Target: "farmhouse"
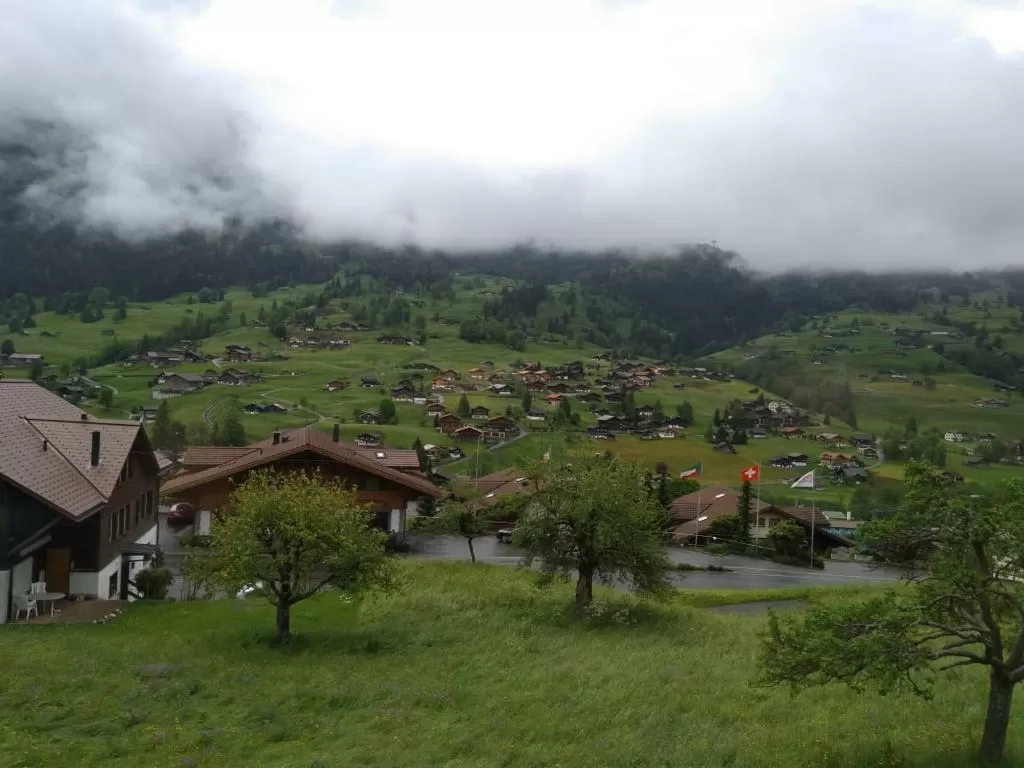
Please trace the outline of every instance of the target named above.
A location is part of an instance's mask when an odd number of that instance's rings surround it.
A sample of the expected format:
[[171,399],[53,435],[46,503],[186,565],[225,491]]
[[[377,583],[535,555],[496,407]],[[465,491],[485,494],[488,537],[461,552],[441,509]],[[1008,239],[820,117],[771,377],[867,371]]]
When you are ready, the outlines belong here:
[[203,388],[207,383],[201,374],[185,373],[172,373],[164,375],[161,387],[160,392],[164,394],[185,394],[197,391]]
[[439,417],[438,422],[438,428],[443,434],[450,435],[462,426],[461,418],[454,414],[447,413]]
[[279,471],[314,470],[356,489],[358,499],[372,508],[376,527],[401,534],[406,530],[407,519],[417,515],[419,500],[424,497],[443,498],[443,492],[416,472],[405,472],[387,465],[387,451],[382,459],[359,447],[337,441],[331,436],[309,427],[284,433],[276,432],[268,439],[242,448],[223,449],[212,465],[200,469],[194,462],[190,471],[186,454],[186,471],[165,482],[164,493],[168,496],[191,503],[199,510],[199,530],[205,534],[211,512],[226,508],[233,486],[244,480],[248,473],[256,469],[271,468]]
[[29,366],[36,363],[42,363],[44,358],[42,354],[32,354],[12,352],[4,358],[4,362],[8,365],[13,366]]
[[946,431],[943,439],[947,442],[963,442],[969,439],[969,436],[964,432],[956,430]]
[[455,439],[466,442],[479,440],[483,438],[484,432],[480,429],[471,425],[466,425],[454,430],[453,435]]
[[426,405],[426,413],[430,415],[440,415],[446,413],[446,408],[443,403],[438,402],[434,402]]
[[341,379],[335,379],[330,381],[325,384],[325,389],[332,392],[344,390],[347,386],[347,382]]
[[487,423],[488,430],[502,437],[519,433],[519,425],[512,419],[505,416],[497,416],[489,419]]
[[45,591],[99,599],[127,599],[130,580],[154,553],[157,536],[158,465],[147,437],[139,421],[98,420],[33,382],[0,379],[0,519],[5,543],[0,549],[0,624],[7,621],[14,605],[28,592],[33,582],[45,581]]
[[484,420],[488,418],[490,411],[486,406],[479,405],[472,408],[470,414],[471,418],[475,420]]

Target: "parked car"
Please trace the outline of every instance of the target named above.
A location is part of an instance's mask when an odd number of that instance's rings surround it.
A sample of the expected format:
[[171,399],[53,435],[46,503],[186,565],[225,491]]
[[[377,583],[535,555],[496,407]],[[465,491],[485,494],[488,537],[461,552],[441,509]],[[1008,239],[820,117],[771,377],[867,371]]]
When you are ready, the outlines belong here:
[[169,525],[182,526],[194,522],[196,514],[195,508],[190,504],[182,502],[172,505],[167,515],[167,521]]
[[512,528],[502,528],[497,531],[496,535],[497,541],[503,543],[507,544],[511,543],[512,537],[514,532]]

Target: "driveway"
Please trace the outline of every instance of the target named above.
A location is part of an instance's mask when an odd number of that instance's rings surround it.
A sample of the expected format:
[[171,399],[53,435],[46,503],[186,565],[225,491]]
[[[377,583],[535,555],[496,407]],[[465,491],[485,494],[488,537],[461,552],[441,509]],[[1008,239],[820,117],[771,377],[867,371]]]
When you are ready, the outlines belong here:
[[[776,564],[769,561],[733,555],[717,556],[671,547],[666,549],[669,559],[674,563],[686,563],[702,566],[714,564],[729,568],[729,573],[692,571],[673,573],[673,580],[679,587],[687,589],[742,589],[849,584],[884,583],[898,581],[904,573],[896,569],[876,568],[862,563],[839,560],[828,560],[823,571]],[[411,533],[410,538],[413,545],[413,557],[444,560],[467,560],[469,556],[465,540],[456,536],[425,537]],[[521,553],[514,547],[499,542],[492,535],[473,540],[478,561],[504,565],[518,565]]]

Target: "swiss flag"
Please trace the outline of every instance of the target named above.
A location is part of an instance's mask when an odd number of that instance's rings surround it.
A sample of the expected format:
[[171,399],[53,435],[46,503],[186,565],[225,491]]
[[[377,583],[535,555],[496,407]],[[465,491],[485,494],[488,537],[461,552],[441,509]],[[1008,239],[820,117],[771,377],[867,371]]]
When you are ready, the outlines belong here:
[[743,469],[741,473],[741,481],[746,482],[758,482],[760,470],[759,465],[752,465]]

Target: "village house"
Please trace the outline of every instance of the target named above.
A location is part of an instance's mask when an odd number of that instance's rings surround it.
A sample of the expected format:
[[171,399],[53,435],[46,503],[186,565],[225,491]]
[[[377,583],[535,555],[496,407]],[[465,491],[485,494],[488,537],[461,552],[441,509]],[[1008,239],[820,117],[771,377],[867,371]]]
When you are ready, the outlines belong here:
[[428,415],[440,415],[446,412],[445,404],[438,402],[427,403],[425,410]]
[[53,393],[29,381],[0,379],[0,530],[5,545],[0,546],[0,624],[10,620],[14,609],[22,606],[34,582],[43,582],[47,592],[94,599],[128,599],[132,578],[155,554],[157,538],[158,465],[145,432],[138,421],[97,420]]
[[360,386],[363,388],[377,388],[381,386],[379,379],[375,376],[365,376],[361,378]]
[[461,380],[461,374],[453,369],[447,369],[440,374],[439,378],[444,379],[449,382],[453,382]]
[[819,458],[819,463],[830,468],[837,468],[856,461],[856,457],[852,455],[837,452],[827,451],[821,454]]
[[375,410],[362,411],[358,416],[358,421],[362,424],[380,424],[380,418],[379,413]]
[[471,408],[470,417],[475,420],[485,420],[489,417],[490,411],[486,406],[478,405]]
[[384,439],[382,434],[378,433],[362,433],[357,436],[355,442],[356,446],[364,448],[375,448],[383,445]]
[[451,392],[455,391],[455,387],[451,381],[439,375],[438,377],[434,378],[431,385],[432,391],[439,392]]
[[447,413],[440,416],[437,421],[437,425],[440,432],[447,435],[451,435],[462,426],[461,420],[456,414]]
[[794,439],[802,437],[804,433],[800,427],[783,427],[780,434],[785,438],[790,439]]
[[251,359],[253,355],[251,348],[245,345],[229,344],[225,348],[225,355],[228,360],[235,361],[247,361]]
[[171,373],[162,375],[162,382],[158,379],[160,386],[159,393],[166,395],[177,395],[186,394],[198,391],[208,384],[201,374],[187,373]]
[[472,442],[480,440],[484,437],[484,432],[480,429],[471,425],[466,425],[454,430],[453,437],[457,440],[465,442]]
[[41,364],[45,357],[41,354],[21,353],[13,352],[3,358],[3,362],[7,365],[12,366],[30,366],[34,364]]
[[333,379],[325,384],[325,389],[331,392],[344,390],[347,386],[347,382],[341,379]]
[[943,439],[947,442],[963,442],[968,440],[969,436],[964,432],[956,430],[946,431]]
[[441,499],[445,493],[415,471],[403,471],[388,464],[408,465],[412,461],[405,455],[394,456],[392,451],[367,451],[380,445],[373,435],[359,436],[369,438],[363,447],[337,441],[338,429],[331,436],[308,427],[286,432],[275,432],[269,439],[240,448],[219,450],[209,466],[189,465],[186,457],[186,470],[164,483],[164,495],[192,504],[199,511],[197,533],[208,533],[211,513],[226,509],[232,489],[254,470],[268,468],[278,471],[313,470],[355,488],[358,500],[370,506],[376,527],[395,533],[405,533],[408,519],[417,516],[420,500],[426,497]]
[[818,435],[817,440],[833,447],[840,447],[847,444],[847,440],[841,435],[833,433],[823,433]]
[[416,395],[415,389],[410,386],[406,385],[397,387],[391,389],[391,399],[398,402],[412,402]]
[[496,416],[490,418],[487,423],[487,427],[489,431],[496,434],[501,437],[505,437],[517,434],[520,430],[519,425],[511,418],[504,416]]
[[528,420],[533,421],[546,421],[546,414],[544,411],[536,410],[529,410],[525,415]]
[[475,380],[482,380],[487,378],[487,370],[484,368],[476,367],[469,370],[468,373],[470,377]]

